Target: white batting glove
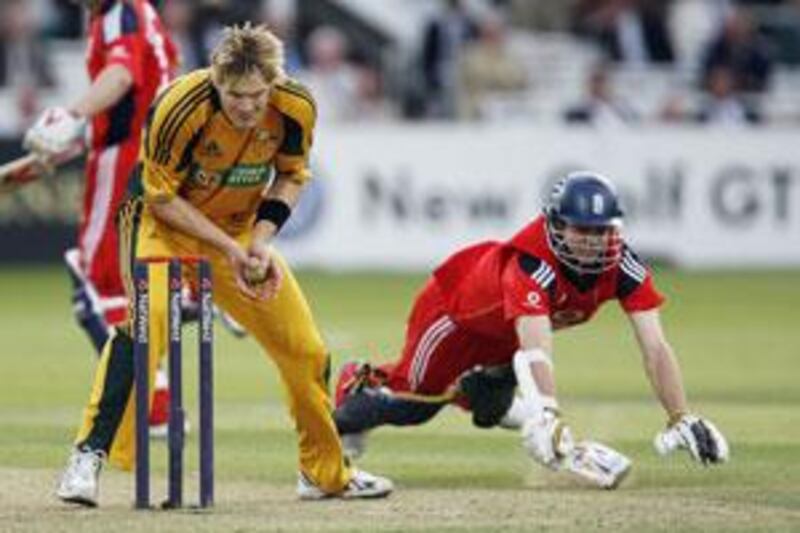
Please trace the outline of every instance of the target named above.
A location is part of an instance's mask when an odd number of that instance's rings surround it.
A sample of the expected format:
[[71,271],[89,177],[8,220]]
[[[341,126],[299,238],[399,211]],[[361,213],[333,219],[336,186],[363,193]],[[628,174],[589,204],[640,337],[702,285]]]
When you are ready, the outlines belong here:
[[545,409],[537,415],[529,418],[523,423],[521,432],[523,441],[523,446],[528,454],[536,461],[552,469],[558,469],[562,459],[574,449],[574,441],[569,427],[560,418],[557,412],[549,409]]
[[665,455],[679,448],[688,450],[693,459],[705,465],[721,463],[727,461],[729,457],[729,447],[725,438],[713,423],[696,415],[684,414],[666,429],[655,436],[654,445],[659,454]]
[[25,134],[23,144],[25,148],[46,158],[52,158],[64,153],[75,149],[76,145],[82,145],[86,124],[86,119],[74,115],[62,107],[53,107],[45,110],[30,129]]

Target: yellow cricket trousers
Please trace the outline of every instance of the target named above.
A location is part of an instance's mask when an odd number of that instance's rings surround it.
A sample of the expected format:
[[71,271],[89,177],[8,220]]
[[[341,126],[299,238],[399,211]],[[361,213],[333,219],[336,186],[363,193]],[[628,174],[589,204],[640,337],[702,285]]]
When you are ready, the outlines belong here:
[[[268,301],[256,301],[246,297],[239,290],[227,258],[218,251],[157,222],[139,200],[132,200],[123,208],[119,221],[122,272],[129,298],[133,302],[131,257],[198,255],[206,257],[211,264],[214,302],[247,329],[277,365],[287,393],[290,413],[294,420],[299,442],[299,469],[325,492],[338,492],[344,488],[353,473],[345,464],[339,438],[331,414],[331,407],[327,388],[328,354],[299,285],[282,257],[273,250],[273,257],[283,271],[283,283],[277,295]],[[129,325],[116,333],[105,346],[96,371],[93,387],[75,443],[108,451],[111,462],[124,469],[132,469],[135,458],[133,387],[133,349]],[[167,348],[167,303],[166,264],[155,264],[150,266],[150,389],[152,393],[155,371]],[[184,266],[184,277],[193,282],[196,278],[195,267]],[[250,235],[245,233],[237,239],[244,247],[249,243]]]

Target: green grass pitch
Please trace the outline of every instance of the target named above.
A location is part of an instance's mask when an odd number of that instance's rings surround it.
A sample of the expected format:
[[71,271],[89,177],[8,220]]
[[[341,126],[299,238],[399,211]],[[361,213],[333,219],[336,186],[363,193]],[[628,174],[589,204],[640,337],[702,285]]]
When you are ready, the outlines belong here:
[[[665,420],[649,390],[626,319],[612,303],[592,323],[556,335],[556,370],[562,406],[576,434],[604,441],[633,457],[634,473],[617,492],[597,491],[544,471],[525,458],[514,432],[475,430],[465,415],[451,408],[427,426],[375,431],[362,467],[394,478],[398,491],[387,501],[300,503],[293,498],[296,463],[294,435],[283,405],[275,370],[251,340],[239,341],[216,327],[216,443],[217,505],[211,512],[133,512],[131,475],[107,469],[102,476],[100,509],[84,510],[63,506],[52,494],[89,389],[95,356],[71,318],[66,274],[56,267],[0,269],[0,322],[3,331],[0,379],[0,531],[190,531],[351,530],[376,531],[800,531],[800,271],[687,273],[660,271],[657,281],[669,299],[664,311],[665,328],[681,362],[692,408],[714,420],[732,442],[732,462],[718,469],[703,469],[682,455],[661,459],[653,451],[650,440]],[[400,349],[407,309],[424,277],[381,274],[336,275],[306,272],[299,275],[332,351],[334,367],[351,358],[390,359]],[[197,427],[194,334],[190,327],[185,339],[186,391],[189,416]],[[190,433],[187,445],[187,500],[196,498],[196,433]],[[165,449],[161,443],[154,444],[154,497],[164,497]]]

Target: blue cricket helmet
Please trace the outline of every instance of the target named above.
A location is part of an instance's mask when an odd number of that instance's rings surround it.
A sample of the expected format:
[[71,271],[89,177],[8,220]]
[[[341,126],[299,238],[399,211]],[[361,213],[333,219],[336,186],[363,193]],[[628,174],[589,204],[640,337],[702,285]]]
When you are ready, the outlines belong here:
[[589,171],[577,171],[569,174],[557,182],[552,188],[549,200],[545,208],[545,212],[549,218],[555,218],[575,226],[593,227],[604,226],[620,226],[624,215],[619,203],[619,198],[615,188],[608,179],[597,173]]
[[621,255],[622,243],[620,231],[624,214],[620,206],[619,197],[613,184],[600,174],[590,171],[579,171],[568,174],[554,185],[544,209],[547,220],[547,232],[549,244],[558,259],[565,265],[581,274],[596,274],[609,269],[617,264]]

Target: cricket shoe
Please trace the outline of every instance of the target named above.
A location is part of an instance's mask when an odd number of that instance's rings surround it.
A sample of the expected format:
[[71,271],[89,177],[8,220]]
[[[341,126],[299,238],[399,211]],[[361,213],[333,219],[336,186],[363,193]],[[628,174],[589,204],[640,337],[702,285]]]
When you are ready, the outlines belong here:
[[387,375],[383,370],[374,367],[367,363],[355,361],[351,361],[344,364],[340,369],[335,389],[335,406],[338,407],[343,404],[347,396],[360,392],[366,388],[376,389],[384,385],[387,379]]
[[63,474],[56,492],[57,497],[66,502],[74,503],[90,507],[96,507],[99,493],[99,476],[106,455],[103,451],[86,449],[74,448],[69,458],[67,466]]
[[393,483],[389,479],[371,474],[362,470],[353,469],[353,476],[343,490],[338,493],[326,493],[319,488],[302,473],[298,477],[297,492],[299,499],[307,501],[317,501],[331,498],[352,499],[375,499],[387,497],[393,490]]

